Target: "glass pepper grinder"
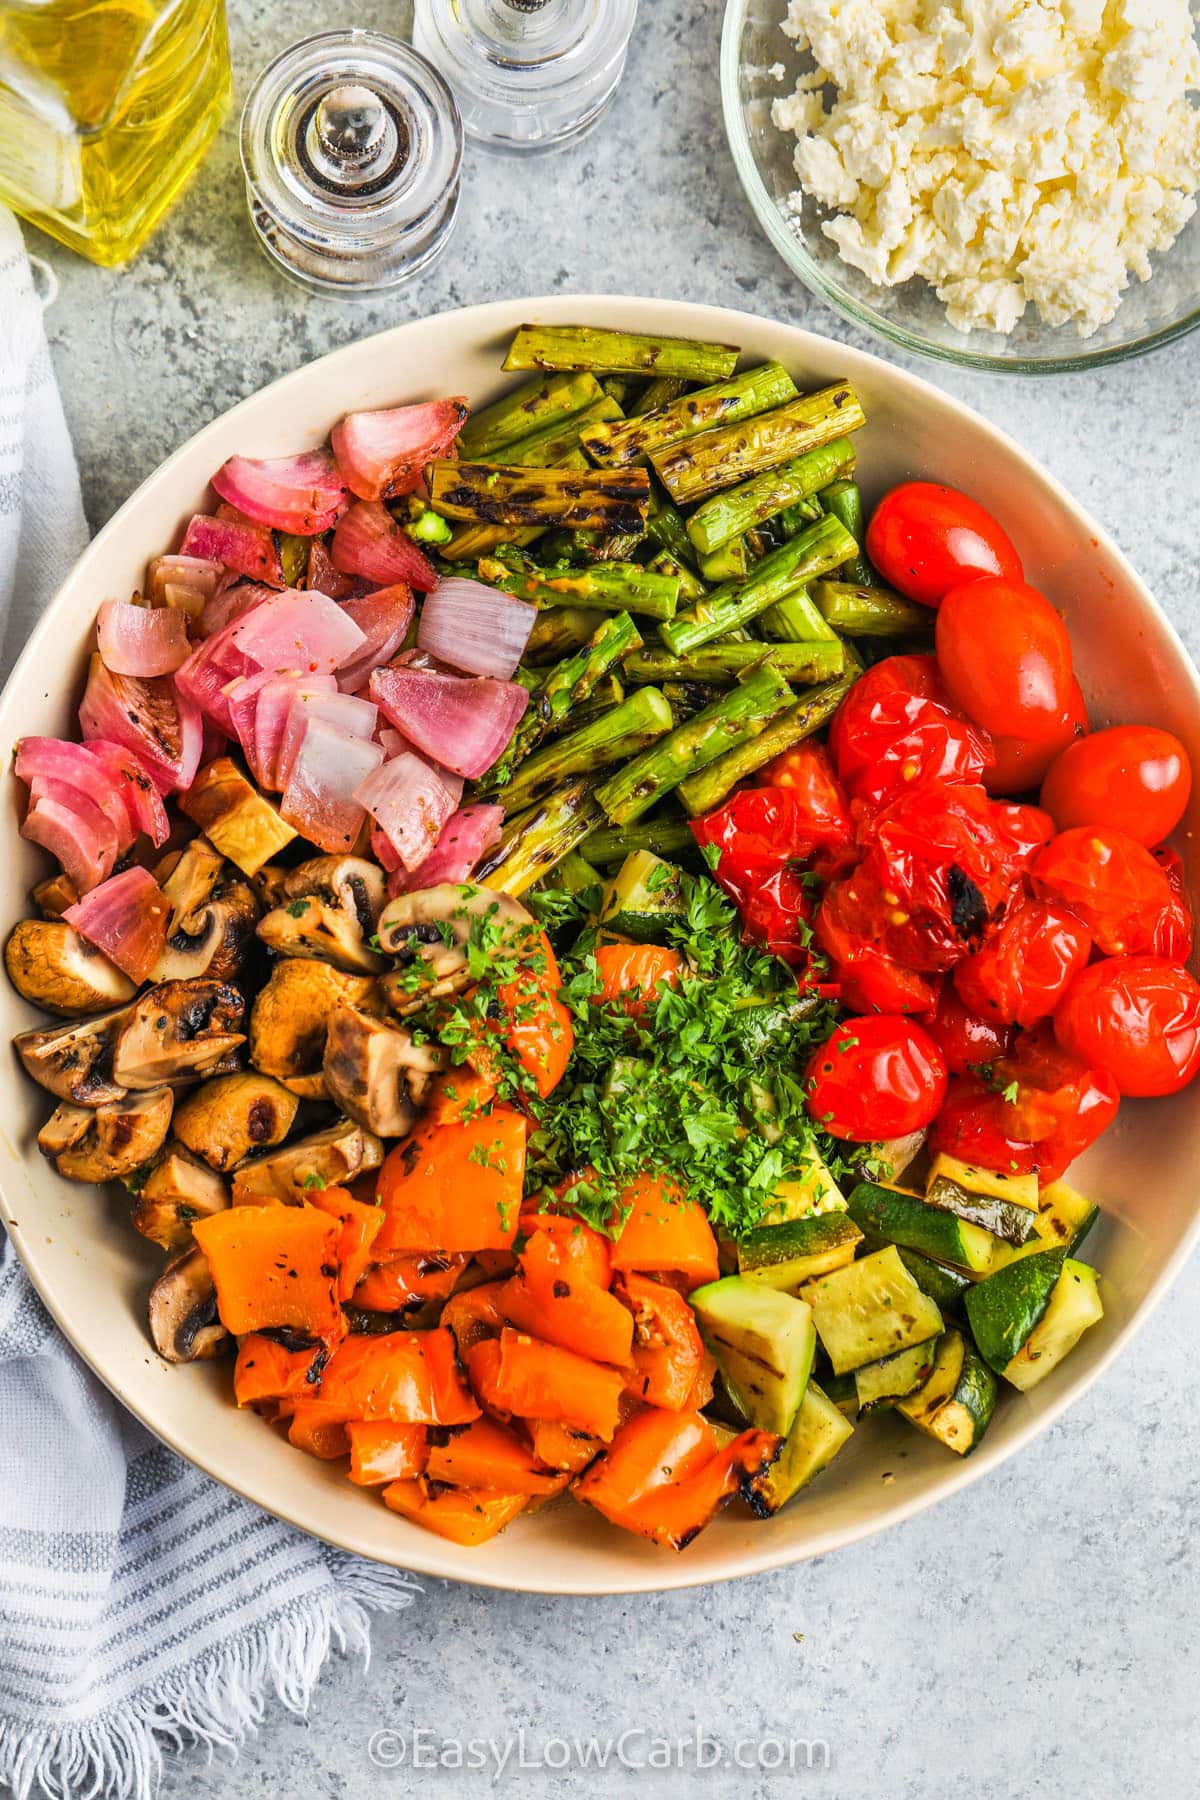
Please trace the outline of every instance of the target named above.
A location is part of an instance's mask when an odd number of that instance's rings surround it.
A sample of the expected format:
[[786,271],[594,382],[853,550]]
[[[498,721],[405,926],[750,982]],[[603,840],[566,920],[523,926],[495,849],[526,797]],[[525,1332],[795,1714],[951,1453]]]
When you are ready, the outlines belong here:
[[442,73],[455,92],[468,135],[492,148],[511,151],[553,148],[579,135],[597,121],[611,100],[621,79],[638,0],[415,0],[413,43]]
[[370,31],[350,30],[321,34],[291,46],[262,71],[246,102],[241,123],[241,152],[251,219],[265,253],[283,272],[314,291],[355,297],[388,290],[428,267],[447,242],[458,210],[463,140],[462,122],[452,93],[437,71],[409,46]]

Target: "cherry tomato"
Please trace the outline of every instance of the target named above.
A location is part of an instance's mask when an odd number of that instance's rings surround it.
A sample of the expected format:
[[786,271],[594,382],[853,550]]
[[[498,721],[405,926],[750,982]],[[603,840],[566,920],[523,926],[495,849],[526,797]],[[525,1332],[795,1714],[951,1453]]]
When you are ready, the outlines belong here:
[[806,741],[777,757],[760,772],[757,785],[781,788],[794,798],[796,835],[810,843],[812,864],[825,881],[854,865],[854,827],[848,798],[834,770],[830,754],[824,745]]
[[1070,696],[1053,736],[1042,743],[1033,743],[1025,739],[992,734],[994,762],[984,773],[984,782],[990,793],[1001,796],[1031,791],[1037,788],[1054,760],[1066,747],[1087,734],[1089,725],[1085,701],[1077,679],[1072,679]]
[[1185,969],[1150,956],[1125,956],[1098,962],[1077,976],[1054,1017],[1056,1039],[1070,1052],[1112,1076],[1122,1096],[1152,1096],[1174,1094],[1190,1083],[1200,1070],[1200,986]]
[[1091,1067],[1058,1045],[1047,1025],[1037,1031],[1018,1037],[1012,1053],[993,1064],[989,1079],[972,1075],[952,1077],[944,1103],[930,1133],[930,1149],[1000,1173],[1037,1173],[1041,1186],[1060,1178],[1074,1159],[1113,1121],[1120,1103],[1116,1082],[1106,1072]]
[[1120,831],[1107,827],[1077,827],[1060,833],[1037,853],[1029,869],[1032,888],[1040,898],[1061,901],[1085,924],[1099,949],[1108,955],[1151,953],[1163,932],[1178,929],[1179,907],[1166,874],[1149,850]]
[[1149,949],[1154,954],[1172,962],[1183,964],[1190,959],[1193,943],[1193,919],[1187,896],[1183,863],[1177,853],[1167,847],[1154,852],[1155,859],[1165,875],[1171,892],[1171,905],[1155,920]]
[[692,833],[701,847],[715,845],[721,853],[713,874],[734,900],[788,861],[807,861],[818,847],[844,850],[853,845],[854,829],[845,798],[828,765],[813,764],[813,774],[805,791],[794,787],[762,786],[741,790],[722,808],[692,821]]
[[1055,824],[1049,814],[1038,807],[1010,802],[994,801],[990,809],[990,818],[1001,839],[1011,847],[1014,870],[1024,874],[1039,849],[1055,835]]
[[869,810],[920,782],[978,783],[990,760],[989,740],[953,708],[940,678],[933,656],[902,656],[882,659],[854,683],[830,725],[829,746],[839,776],[852,798]]
[[950,1072],[956,1074],[976,1072],[1009,1052],[1014,1036],[1012,1027],[968,1010],[952,981],[943,987],[934,1016],[925,1021],[925,1027],[940,1049]]
[[814,941],[829,960],[833,982],[837,985],[842,1006],[854,1014],[891,1013],[929,1014],[938,1002],[937,982],[903,967],[870,942],[845,907],[845,882],[838,882],[829,888],[814,922]]
[[811,940],[810,924],[814,908],[814,898],[806,887],[799,872],[785,864],[754,887],[740,904],[745,940],[758,944],[767,951],[794,966],[806,965],[808,959],[808,946]]
[[981,951],[956,966],[953,982],[961,999],[973,1012],[1028,1029],[1052,1013],[1076,976],[1087,966],[1092,941],[1078,919],[1059,903],[1023,898],[1014,905]]
[[1096,732],[1067,746],[1050,766],[1042,788],[1042,805],[1052,814],[1060,830],[1078,826],[1105,825],[1117,828],[1149,849],[1162,842],[1180,822],[1191,794],[1191,766],[1183,744],[1169,732],[1148,726],[1115,726]]
[[952,588],[977,576],[997,576],[1020,582],[1023,574],[1021,562],[1010,539],[986,510],[968,496],[952,488],[929,482],[909,482],[892,489],[877,506],[868,527],[866,546],[868,556],[885,580],[909,598],[935,608]]
[[1069,635],[1060,616],[1040,592],[1020,582],[984,576],[952,590],[944,598],[937,616],[936,641],[938,665],[947,690],[954,703],[985,731],[1036,742],[1060,741],[1063,717],[1072,699],[1073,668]]
[[947,1090],[947,1069],[939,1049],[927,1032],[905,1017],[876,1015],[841,1023],[824,1046],[815,1052],[806,1068],[810,1112],[834,1137],[865,1142],[905,1135],[927,1126],[937,1113]]

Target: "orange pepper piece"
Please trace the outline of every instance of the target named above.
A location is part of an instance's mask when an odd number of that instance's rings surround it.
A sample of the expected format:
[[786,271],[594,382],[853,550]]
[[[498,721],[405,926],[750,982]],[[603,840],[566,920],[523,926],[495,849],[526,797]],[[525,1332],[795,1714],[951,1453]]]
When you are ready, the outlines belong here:
[[614,1271],[682,1275],[689,1289],[718,1278],[720,1272],[717,1243],[706,1215],[699,1205],[686,1199],[680,1186],[670,1181],[647,1174],[638,1176],[623,1193],[622,1202],[629,1212],[611,1253]]
[[619,1370],[605,1367],[575,1353],[507,1327],[498,1338],[477,1343],[466,1355],[471,1384],[489,1409],[520,1419],[555,1419],[608,1441],[616,1431],[624,1377]]
[[412,1478],[424,1471],[427,1443],[426,1427],[379,1421],[353,1421],[346,1424],[351,1459],[349,1480],[359,1486],[381,1486],[391,1481]]
[[748,1491],[750,1481],[778,1456],[782,1440],[769,1433],[747,1430],[721,1448],[709,1423],[699,1414],[645,1408],[623,1425],[607,1451],[588,1469],[575,1486],[575,1494],[620,1527],[680,1551],[702,1530],[719,1506],[741,1488]]
[[691,1399],[707,1355],[691,1308],[683,1297],[667,1285],[630,1271],[622,1276],[616,1293],[627,1303],[634,1321],[633,1371],[627,1383],[630,1392],[649,1405],[675,1411],[698,1410]]
[[397,1480],[382,1490],[382,1499],[390,1510],[453,1542],[468,1547],[474,1547],[494,1537],[524,1509],[530,1497],[523,1493],[505,1494],[492,1491],[451,1488],[432,1489],[419,1480]]
[[338,1295],[339,1270],[336,1256],[341,1232],[338,1221],[308,1204],[238,1206],[195,1222],[193,1232],[209,1263],[215,1285],[221,1322],[236,1336],[271,1328],[288,1328],[328,1341],[341,1335],[344,1327]]
[[438,1435],[445,1440],[431,1443],[425,1471],[429,1479],[459,1487],[548,1496],[558,1491],[562,1484],[557,1474],[541,1466],[531,1450],[512,1432],[494,1421],[484,1417],[456,1431]]
[[376,1258],[382,1262],[405,1252],[463,1252],[508,1248],[517,1234],[523,1186],[527,1127],[523,1114],[499,1105],[490,1113],[457,1123],[419,1129],[389,1152],[377,1177],[386,1221],[375,1243]]
[[403,1331],[378,1335],[351,1335],[340,1345],[326,1367],[321,1388],[321,1401],[338,1410],[343,1419],[425,1425],[454,1425],[479,1417],[479,1409],[463,1382],[456,1365],[455,1342],[449,1331],[439,1327],[426,1331]]
[[372,1248],[385,1222],[380,1206],[355,1198],[342,1186],[313,1191],[306,1196],[313,1206],[338,1220],[342,1227],[337,1253],[340,1270],[339,1281],[339,1300],[350,1300],[356,1286],[369,1267]]
[[615,1001],[625,996],[625,1011],[632,1017],[642,1017],[647,1009],[656,999],[659,986],[677,986],[684,966],[684,958],[675,950],[656,945],[607,944],[596,947],[595,956],[601,986],[596,997],[601,1002]]
[[634,1320],[630,1311],[604,1287],[576,1273],[566,1246],[546,1232],[533,1233],[519,1257],[520,1271],[505,1286],[497,1304],[509,1322],[521,1330],[598,1362],[628,1366],[631,1359]]
[[274,1340],[253,1332],[245,1337],[239,1346],[234,1373],[234,1393],[238,1407],[255,1406],[264,1401],[312,1398],[319,1390],[320,1374],[326,1360],[325,1352],[318,1346],[290,1351]]

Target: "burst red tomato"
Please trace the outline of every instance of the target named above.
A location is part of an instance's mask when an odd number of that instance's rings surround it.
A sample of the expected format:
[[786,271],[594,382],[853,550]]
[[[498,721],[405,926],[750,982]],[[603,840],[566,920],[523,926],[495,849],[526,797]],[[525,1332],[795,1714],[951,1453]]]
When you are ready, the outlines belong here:
[[1111,1076],[1123,1096],[1156,1096],[1177,1093],[1200,1072],[1200,986],[1183,968],[1149,956],[1125,956],[1098,962],[1077,976],[1054,1017],[1055,1037],[1066,1050]]
[[990,793],[1001,796],[1031,791],[1039,786],[1049,767],[1067,746],[1087,735],[1089,724],[1085,701],[1077,679],[1072,679],[1070,698],[1053,733],[1043,743],[1034,743],[1022,738],[992,734],[993,764],[985,771],[983,779]]
[[984,730],[1037,743],[1059,741],[1063,717],[1072,699],[1073,668],[1069,636],[1062,619],[1042,594],[1021,582],[983,576],[949,592],[943,600],[937,615],[936,644],[939,670],[952,701]]
[[846,883],[840,881],[828,889],[814,922],[814,940],[829,961],[832,980],[844,1009],[855,1014],[890,1013],[928,1014],[938,1001],[938,982],[900,966],[864,937],[861,922],[855,919],[847,904]]
[[909,598],[935,608],[950,589],[977,576],[997,576],[1020,582],[1023,572],[1015,547],[994,518],[972,498],[950,487],[926,482],[907,482],[890,491],[875,510],[867,531],[866,552],[885,580]]
[[935,659],[929,656],[904,656],[882,659],[855,682],[831,723],[829,745],[839,777],[852,797],[868,809],[879,806],[921,781],[949,783],[978,783],[992,755],[988,739],[954,709],[940,680]]
[[1085,924],[1099,949],[1108,955],[1149,953],[1178,919],[1178,904],[1164,870],[1147,849],[1122,832],[1105,826],[1088,826],[1063,831],[1037,853],[1030,867],[1032,890],[1041,898],[1061,900]]
[[806,741],[777,757],[760,772],[757,785],[783,789],[794,798],[797,835],[809,840],[813,865],[823,879],[830,880],[853,864],[854,826],[846,793],[839,781],[826,746]]
[[1022,898],[1015,904],[981,950],[956,966],[953,983],[962,1001],[973,1012],[1028,1029],[1052,1013],[1076,976],[1087,966],[1092,940],[1077,918],[1064,907],[1053,902]]
[[812,1055],[806,1071],[810,1112],[834,1137],[862,1142],[905,1135],[927,1126],[937,1113],[947,1090],[947,1069],[940,1051],[927,1032],[906,1017],[875,1015],[840,1024],[825,1045]]
[[1148,848],[1161,843],[1180,822],[1190,797],[1192,779],[1189,759],[1182,743],[1173,734],[1150,726],[1117,726],[1095,732],[1064,749],[1053,762],[1045,778],[1041,798],[1060,830],[1081,826],[1107,825],[1118,829]]
[[1060,1178],[1072,1161],[1113,1121],[1119,1107],[1119,1089],[1109,1074],[1089,1066],[1057,1044],[1047,1025],[1018,1037],[1012,1053],[994,1063],[989,1081],[977,1076],[956,1076],[950,1079],[946,1099],[930,1132],[930,1148],[999,1173],[1036,1173],[1042,1186]]
[[1187,896],[1183,863],[1178,854],[1168,847],[1154,852],[1155,860],[1166,877],[1171,895],[1170,905],[1155,919],[1149,951],[1169,961],[1184,964],[1190,959],[1193,943],[1193,919]]
[[768,952],[797,967],[807,965],[814,900],[798,871],[785,864],[748,891],[740,906],[745,940],[759,945]]
[[949,1071],[954,1074],[975,1072],[1008,1054],[1015,1034],[1012,1027],[971,1011],[963,1002],[952,981],[946,981],[938,1000],[937,1009],[932,1018],[923,1021],[926,1029],[940,1048]]
[[1036,806],[998,801],[992,803],[989,816],[998,835],[1011,848],[1012,866],[1017,873],[1024,873],[1039,849],[1055,835],[1055,824],[1049,814]]

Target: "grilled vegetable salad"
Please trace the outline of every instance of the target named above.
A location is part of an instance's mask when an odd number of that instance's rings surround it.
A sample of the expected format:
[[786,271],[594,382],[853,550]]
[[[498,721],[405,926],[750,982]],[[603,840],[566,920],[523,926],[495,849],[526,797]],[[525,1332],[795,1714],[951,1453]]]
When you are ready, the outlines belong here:
[[1098,1275],[1079,1255],[1097,1208],[1064,1180],[1070,1162],[1113,1120],[1122,1097],[1176,1092],[1200,1067],[1200,990],[1185,969],[1193,929],[1178,856],[1165,845],[1187,803],[1191,771],[1179,741],[1149,725],[1091,731],[1065,628],[996,520],[952,488],[910,481],[868,509],[854,475],[862,405],[848,381],[807,392],[777,363],[739,371],[737,347],[532,324],[518,331],[506,364],[523,379],[480,412],[457,397],[342,418],[323,447],[269,462],[234,456],[213,476],[214,502],[149,569],[143,593],[103,603],[75,741],[26,737],[13,765],[29,796],[22,831],[55,862],[5,947],[9,979],[48,1018],[16,1039],[23,1067],[57,1102],[38,1144],[66,1180],[125,1183],[136,1228],[169,1256],[148,1300],[152,1341],[173,1362],[228,1356],[235,1399],[415,1523],[472,1546],[564,1490],[629,1532],[681,1550],[730,1499],[766,1518],[820,1474],[872,1412],[889,1412],[960,1456],[980,1443],[1005,1386],[1026,1391],[1051,1373],[1103,1311]]

